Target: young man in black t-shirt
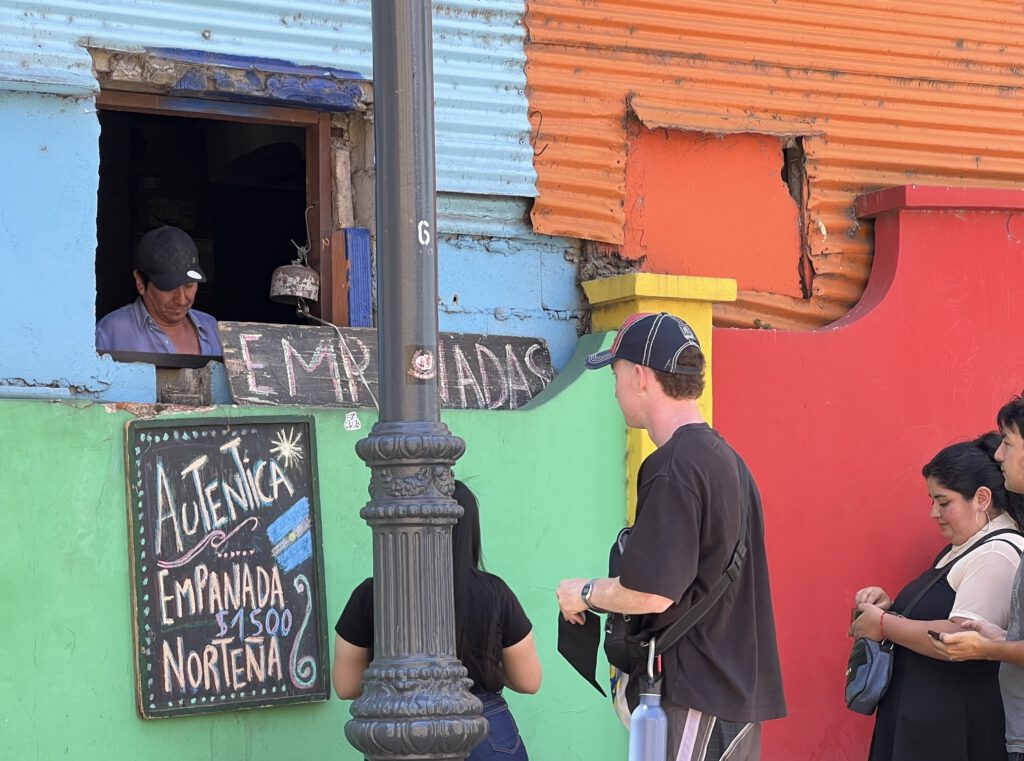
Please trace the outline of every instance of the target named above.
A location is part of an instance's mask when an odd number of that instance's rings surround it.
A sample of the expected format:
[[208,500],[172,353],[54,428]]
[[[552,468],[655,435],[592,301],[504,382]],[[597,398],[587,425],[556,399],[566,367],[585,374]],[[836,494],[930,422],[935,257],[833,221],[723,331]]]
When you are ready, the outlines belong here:
[[741,510],[747,510],[746,558],[739,576],[699,622],[662,656],[663,704],[669,719],[668,761],[758,761],[762,721],[786,715],[779,664],[764,542],[764,522],[759,493],[743,461],[716,431],[707,425],[696,403],[704,388],[704,357],[694,331],[682,320],[666,313],[632,315],[621,327],[610,350],[591,355],[586,362],[590,370],[610,365],[615,375],[615,394],[628,426],[647,430],[658,449],[644,460],[638,476],[636,520],[616,578],[562,580],[557,592],[561,614],[570,622],[583,623],[585,610],[643,615],[643,630],[658,632],[679,618],[720,579],[740,538]]

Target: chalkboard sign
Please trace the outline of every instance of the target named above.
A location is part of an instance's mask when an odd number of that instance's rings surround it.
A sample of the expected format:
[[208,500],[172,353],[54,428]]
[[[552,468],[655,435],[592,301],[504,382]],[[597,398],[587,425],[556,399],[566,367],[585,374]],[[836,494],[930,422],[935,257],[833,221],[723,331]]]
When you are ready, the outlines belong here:
[[[247,404],[301,404],[321,406],[375,407],[378,393],[377,360],[377,330],[364,328],[340,328],[232,322],[219,322],[225,364],[234,401]],[[543,338],[442,333],[439,338],[436,372],[440,401],[442,408],[507,410],[522,407],[547,386],[553,376],[549,350]]]
[[143,719],[329,699],[329,681],[325,631],[319,510],[315,472],[314,423],[310,417],[283,417],[274,419],[134,421],[127,426],[128,504],[133,584],[134,638],[137,654],[137,703]]

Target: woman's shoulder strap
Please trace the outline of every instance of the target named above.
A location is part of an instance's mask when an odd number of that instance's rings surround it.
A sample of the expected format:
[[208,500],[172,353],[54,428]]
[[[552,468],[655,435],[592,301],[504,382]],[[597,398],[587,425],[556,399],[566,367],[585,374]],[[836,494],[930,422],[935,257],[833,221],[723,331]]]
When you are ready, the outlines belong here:
[[1024,548],[1010,540],[1011,535],[1020,539],[1024,542],[1024,534],[1017,530],[1008,528],[996,531],[976,544],[973,549],[994,541],[1000,541],[1010,546],[1016,551],[1018,556],[1024,555]]
[[941,549],[934,559],[931,565],[932,569],[933,568],[937,567],[938,562],[952,549],[953,545],[952,544],[948,544]]
[[[974,544],[943,567],[944,570],[948,570],[958,562],[985,545],[996,541],[1000,541],[1014,548],[1020,557],[1022,553],[1022,548],[1018,547],[1014,542],[1010,541],[1009,534],[1018,537],[1024,536],[1019,530],[1006,528],[995,531]],[[948,545],[936,559],[936,564],[943,555],[951,549],[952,545]]]

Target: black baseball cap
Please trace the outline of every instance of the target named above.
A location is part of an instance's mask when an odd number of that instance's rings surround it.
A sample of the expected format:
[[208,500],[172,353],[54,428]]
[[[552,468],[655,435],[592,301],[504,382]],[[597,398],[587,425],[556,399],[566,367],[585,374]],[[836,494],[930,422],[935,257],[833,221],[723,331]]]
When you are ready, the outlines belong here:
[[184,231],[176,227],[166,225],[147,232],[142,238],[135,249],[134,266],[146,276],[159,290],[169,291],[192,282],[206,282],[206,277],[199,265],[197,248],[191,237]]
[[628,317],[619,330],[610,349],[589,355],[585,363],[588,369],[596,369],[609,365],[617,359],[622,359],[660,371],[679,375],[698,375],[703,371],[696,367],[678,364],[679,357],[687,347],[701,348],[693,329],[683,320],[666,312],[656,313],[639,313]]

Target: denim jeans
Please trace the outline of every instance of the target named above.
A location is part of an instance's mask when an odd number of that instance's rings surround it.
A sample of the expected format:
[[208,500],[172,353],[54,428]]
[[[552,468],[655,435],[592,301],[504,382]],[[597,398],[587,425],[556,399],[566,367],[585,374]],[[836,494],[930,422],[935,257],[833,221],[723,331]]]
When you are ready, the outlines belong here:
[[503,697],[495,693],[476,694],[483,704],[482,714],[488,721],[489,728],[487,736],[467,757],[467,761],[528,761],[528,754],[520,736],[516,723]]

